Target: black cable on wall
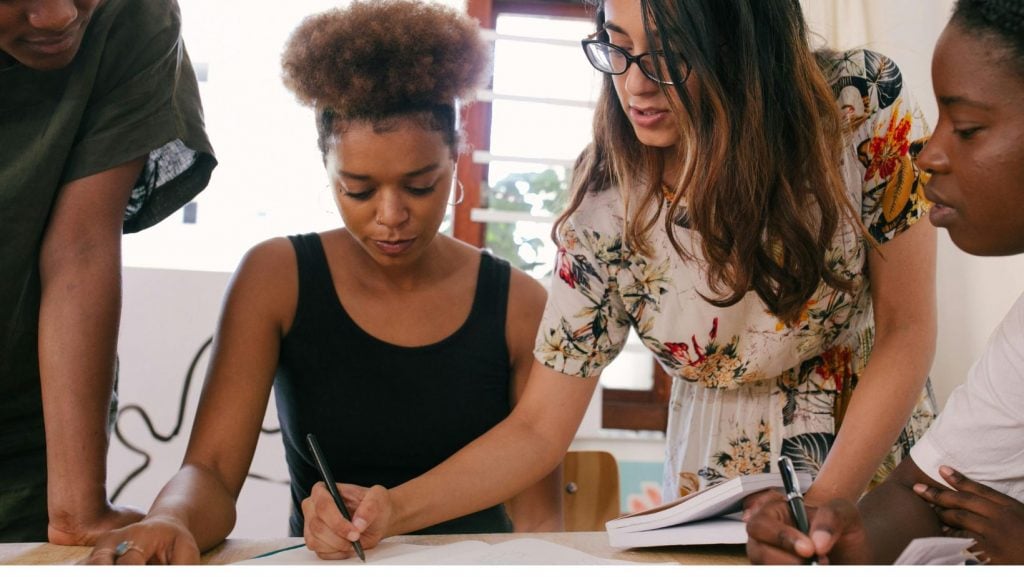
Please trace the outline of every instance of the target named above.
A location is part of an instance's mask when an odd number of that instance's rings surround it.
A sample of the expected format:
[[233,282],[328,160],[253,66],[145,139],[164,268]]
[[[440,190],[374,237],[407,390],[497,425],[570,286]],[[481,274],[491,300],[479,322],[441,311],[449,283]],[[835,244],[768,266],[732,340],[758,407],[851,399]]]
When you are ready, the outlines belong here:
[[[152,462],[152,456],[145,450],[128,440],[120,427],[122,418],[129,412],[137,413],[145,424],[151,437],[157,441],[166,444],[174,439],[180,434],[184,421],[186,405],[194,374],[202,357],[212,345],[213,338],[211,335],[200,347],[193,357],[185,376],[179,400],[176,422],[170,434],[162,434],[157,431],[147,411],[138,404],[128,404],[119,409],[114,425],[114,433],[117,439],[131,452],[142,457],[143,461],[141,465],[129,472],[127,476],[117,485],[111,496],[111,501],[115,503],[126,486],[146,470]],[[257,473],[249,472],[247,477],[270,482],[287,485],[289,481],[273,479]],[[261,434],[280,434],[280,428],[261,428]]]

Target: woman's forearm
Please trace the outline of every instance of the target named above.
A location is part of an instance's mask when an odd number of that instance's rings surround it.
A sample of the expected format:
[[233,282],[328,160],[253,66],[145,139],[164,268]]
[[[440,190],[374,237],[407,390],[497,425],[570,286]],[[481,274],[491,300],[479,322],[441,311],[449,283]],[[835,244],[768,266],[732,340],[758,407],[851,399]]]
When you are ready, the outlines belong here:
[[544,367],[535,366],[525,395],[511,415],[488,432],[427,473],[391,490],[392,514],[387,534],[402,534],[483,509],[507,500],[547,475],[559,464],[572,440],[592,396],[597,379],[566,376]]
[[901,432],[920,397],[934,355],[934,338],[921,338],[929,333],[920,327],[908,326],[879,333],[870,359],[853,394],[833,447],[807,496],[810,504],[821,504],[838,497],[856,501],[864,491]]
[[213,471],[200,466],[185,464],[159,493],[146,518],[159,518],[179,523],[191,533],[195,539],[200,551],[206,551],[222,542],[233,528],[236,518],[236,504],[235,497]]

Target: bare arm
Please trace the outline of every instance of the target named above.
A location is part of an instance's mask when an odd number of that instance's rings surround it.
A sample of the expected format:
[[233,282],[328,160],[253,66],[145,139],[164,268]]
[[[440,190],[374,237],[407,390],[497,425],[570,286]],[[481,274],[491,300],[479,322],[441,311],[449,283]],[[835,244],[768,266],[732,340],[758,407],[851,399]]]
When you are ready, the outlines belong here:
[[914,538],[942,535],[942,524],[931,506],[913,491],[914,484],[923,484],[935,487],[942,486],[921,471],[911,458],[906,458],[883,483],[865,495],[857,506],[863,518],[874,562],[891,564]]
[[[523,395],[532,363],[534,343],[547,297],[546,291],[539,283],[520,271],[514,269],[510,283],[510,290],[506,329],[513,369],[512,374],[512,403],[513,407]],[[562,531],[564,526],[562,514],[562,468],[560,463],[544,478],[521,492],[505,504],[517,532],[543,532]]]
[[820,505],[834,498],[858,499],[900,433],[919,398],[934,356],[936,327],[935,283],[935,230],[927,221],[918,223],[882,247],[883,256],[874,251],[869,256],[869,270],[876,328],[874,348],[867,366],[860,377],[833,448],[807,496],[808,504]]
[[135,521],[141,515],[132,509],[111,507],[106,495],[106,458],[109,441],[107,423],[112,390],[121,302],[121,235],[123,215],[133,185],[145,161],[141,159],[68,183],[61,189],[43,239],[40,258],[41,295],[38,350],[47,451],[48,540],[57,544],[78,545],[91,543],[99,533]]
[[114,562],[112,550],[121,540],[131,540],[140,550],[117,559],[119,563],[159,562],[164,563],[198,562],[198,554],[220,543],[233,528],[236,516],[235,504],[253,458],[277,365],[280,340],[292,320],[298,290],[296,275],[286,273],[296,269],[294,254],[287,239],[274,239],[256,247],[247,254],[230,284],[219,324],[211,360],[182,468],[163,488],[143,521],[107,535],[98,540],[91,561],[95,563]]

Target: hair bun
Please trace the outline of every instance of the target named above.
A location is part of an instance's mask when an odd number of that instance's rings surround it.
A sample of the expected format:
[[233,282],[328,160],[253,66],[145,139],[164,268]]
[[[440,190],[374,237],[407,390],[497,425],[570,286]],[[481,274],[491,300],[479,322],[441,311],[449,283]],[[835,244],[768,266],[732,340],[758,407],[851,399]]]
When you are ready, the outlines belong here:
[[488,47],[481,37],[476,21],[444,5],[412,0],[358,0],[347,6],[306,17],[289,38],[282,57],[283,81],[302,103],[314,106],[328,106],[342,117],[376,116],[469,98],[485,78],[489,60]]

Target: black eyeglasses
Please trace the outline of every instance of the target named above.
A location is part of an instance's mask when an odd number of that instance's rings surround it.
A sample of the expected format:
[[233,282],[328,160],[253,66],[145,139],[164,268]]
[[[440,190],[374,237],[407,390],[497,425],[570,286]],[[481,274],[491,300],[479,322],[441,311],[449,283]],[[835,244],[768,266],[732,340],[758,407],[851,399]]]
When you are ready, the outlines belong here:
[[[652,51],[634,56],[622,47],[603,41],[594,39],[592,36],[582,40],[582,46],[589,61],[594,68],[601,72],[612,75],[620,75],[625,73],[631,64],[635,62],[646,77],[659,84],[666,85],[674,85],[668,65],[663,51]],[[689,75],[691,69],[685,60],[680,56],[679,61],[680,69],[680,82],[685,82]]]

